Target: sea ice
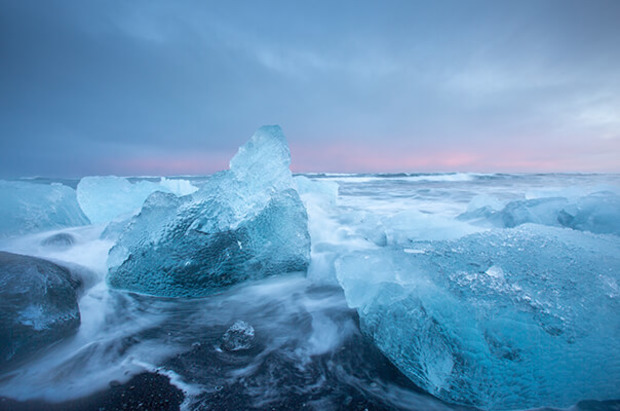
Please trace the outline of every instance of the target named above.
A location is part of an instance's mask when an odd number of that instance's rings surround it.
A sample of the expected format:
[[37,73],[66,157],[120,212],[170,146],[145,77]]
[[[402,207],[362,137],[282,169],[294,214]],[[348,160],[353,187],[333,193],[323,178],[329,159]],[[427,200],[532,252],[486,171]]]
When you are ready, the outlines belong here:
[[233,352],[236,351],[247,350],[251,348],[255,337],[255,331],[253,327],[245,321],[237,320],[224,334],[222,337],[222,342],[221,346],[224,350]]
[[0,237],[38,232],[48,230],[89,224],[89,220],[82,212],[76,199],[76,193],[72,188],[58,183],[44,184],[19,181],[0,181]]
[[552,226],[567,227],[582,231],[588,231],[596,233],[620,235],[620,195],[609,191],[602,191],[583,196],[573,200],[563,197],[547,197],[524,200],[511,201],[502,208],[497,208],[496,204],[483,205],[478,201],[474,201],[477,207],[470,206],[466,212],[460,215],[458,219],[481,225],[500,227],[514,227],[527,223],[533,223]]
[[3,252],[0,252],[0,366],[28,355],[74,332],[80,326],[80,314],[77,301],[77,289],[81,286],[81,282],[73,278],[67,269],[42,259]]
[[159,182],[155,182],[144,180],[137,181],[133,183],[126,178],[113,176],[90,176],[81,179],[77,187],[77,199],[81,208],[93,224],[105,223],[113,220],[118,217],[129,217],[141,209],[144,202],[149,195],[156,191],[171,193],[181,196],[193,193],[197,190],[189,181],[168,179],[162,177]]
[[326,180],[312,180],[305,176],[299,175],[294,177],[294,179],[298,192],[303,199],[308,198],[312,198],[316,202],[331,206],[337,205],[336,204],[339,192],[339,186],[337,182]]
[[245,145],[241,147],[230,163],[230,169],[213,175],[199,190],[190,196],[177,197],[173,194],[155,192],[146,201],[140,213],[132,219],[121,234],[117,243],[110,251],[108,261],[108,282],[113,287],[141,293],[164,296],[200,296],[209,294],[221,288],[249,279],[257,279],[281,273],[307,270],[310,256],[310,243],[306,211],[295,188],[290,170],[290,153],[281,129],[277,126],[266,126],[259,129]]
[[383,218],[381,224],[385,229],[386,240],[387,244],[406,244],[420,239],[433,240],[449,240],[458,238],[481,230],[471,225],[460,221],[456,221],[451,217],[446,217],[442,215],[424,213],[414,209],[409,209],[398,212],[391,216]]
[[358,310],[363,332],[373,338],[378,347],[415,383],[443,400],[491,409],[509,409],[545,406],[570,406],[583,399],[615,399],[620,397],[620,316],[620,244],[614,236],[598,235],[566,229],[527,224],[511,229],[503,229],[474,234],[453,241],[421,241],[412,243],[405,249],[393,247],[355,252],[340,258],[336,264],[338,278],[345,291],[348,304]]

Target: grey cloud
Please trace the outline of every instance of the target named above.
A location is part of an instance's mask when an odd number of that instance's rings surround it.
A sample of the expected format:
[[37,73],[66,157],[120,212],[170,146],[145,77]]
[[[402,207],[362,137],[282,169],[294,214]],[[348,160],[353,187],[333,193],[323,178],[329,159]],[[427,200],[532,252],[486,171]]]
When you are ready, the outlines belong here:
[[73,175],[116,172],[109,159],[167,152],[178,157],[188,152],[230,152],[261,124],[281,123],[292,142],[302,146],[338,143],[409,147],[500,145],[537,143],[552,148],[559,140],[574,147],[586,146],[588,138],[607,139],[613,150],[620,150],[617,138],[620,86],[620,29],[617,24],[620,4],[614,0],[591,2],[562,1],[497,3],[488,1],[391,2],[302,2],[102,1],[52,0],[45,2],[0,0],[0,109],[0,175]]

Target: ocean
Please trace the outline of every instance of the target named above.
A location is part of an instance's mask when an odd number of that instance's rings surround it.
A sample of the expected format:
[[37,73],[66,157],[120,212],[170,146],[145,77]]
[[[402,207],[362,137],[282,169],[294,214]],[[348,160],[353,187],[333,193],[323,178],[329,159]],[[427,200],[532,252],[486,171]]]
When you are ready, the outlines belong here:
[[[108,252],[116,244],[114,235],[105,235],[107,222],[17,234],[0,238],[1,251],[43,258],[79,271],[85,285],[79,297],[80,325],[76,332],[0,370],[0,409],[32,409],[64,405],[69,409],[113,409],[160,408],[196,410],[247,409],[386,410],[526,409],[612,410],[620,408],[620,250],[620,175],[610,174],[494,174],[472,173],[386,174],[345,174],[313,173],[294,176],[307,216],[311,244],[308,270],[237,283],[200,297],[160,297],[112,288],[106,280]],[[152,404],[130,395],[138,375],[163,375],[169,398]],[[127,393],[127,402],[120,397],[104,406],[91,396],[120,389]],[[38,179],[18,183],[78,187],[79,181]],[[70,234],[69,243],[50,247],[44,241],[57,233]],[[211,180],[210,176],[173,178],[200,188]],[[142,181],[157,182],[159,178],[135,178],[127,179],[132,185]]]

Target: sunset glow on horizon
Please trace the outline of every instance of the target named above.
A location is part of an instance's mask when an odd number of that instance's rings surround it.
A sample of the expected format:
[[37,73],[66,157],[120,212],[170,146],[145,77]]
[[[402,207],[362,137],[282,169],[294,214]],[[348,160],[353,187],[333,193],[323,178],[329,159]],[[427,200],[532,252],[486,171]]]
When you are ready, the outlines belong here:
[[[528,151],[511,149],[508,153],[497,153],[490,149],[474,149],[464,150],[433,148],[416,151],[388,147],[364,146],[351,147],[341,144],[328,144],[315,148],[292,144],[291,149],[292,160],[291,169],[294,173],[318,173],[323,172],[346,173],[421,173],[466,172],[482,173],[505,172],[527,173],[550,172],[618,172],[618,161],[614,155],[598,156],[597,167],[593,168],[588,165],[588,153],[571,153],[563,158],[551,157],[545,152],[537,152],[534,148]],[[124,158],[111,158],[102,160],[104,169],[116,170],[113,174],[125,176],[166,176],[209,175],[228,168],[228,163],[237,150],[229,150],[216,153],[206,151],[193,153],[169,154],[162,153]]]

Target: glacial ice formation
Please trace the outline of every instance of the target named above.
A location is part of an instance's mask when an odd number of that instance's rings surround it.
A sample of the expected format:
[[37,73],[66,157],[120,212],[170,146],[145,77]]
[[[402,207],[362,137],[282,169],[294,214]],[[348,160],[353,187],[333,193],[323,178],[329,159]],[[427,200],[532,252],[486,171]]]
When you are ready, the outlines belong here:
[[459,220],[469,221],[481,225],[497,227],[515,227],[522,224],[531,223],[561,227],[566,227],[582,231],[588,231],[596,233],[620,235],[620,195],[609,191],[603,191],[590,194],[573,200],[563,197],[547,197],[525,200],[519,200],[511,201],[502,208],[498,209],[495,204],[483,205],[477,203],[478,207],[469,207],[467,211],[459,216]]
[[0,237],[32,233],[48,230],[89,224],[89,220],[82,212],[77,202],[75,190],[59,183],[43,184],[19,181],[6,181],[0,180]]
[[81,179],[77,187],[77,199],[81,208],[93,224],[105,223],[113,220],[118,217],[129,217],[140,210],[147,197],[155,191],[170,193],[180,196],[190,194],[198,190],[188,180],[167,179],[163,176],[159,182],[143,180],[131,183],[127,178],[112,176],[90,176]]
[[247,143],[241,147],[230,163],[230,169],[213,175],[200,190],[191,195],[180,197],[168,193],[156,192],[149,196],[139,214],[132,219],[108,255],[108,283],[116,288],[160,296],[201,296],[248,279],[257,279],[281,273],[306,270],[309,263],[310,243],[306,211],[295,188],[289,167],[290,153],[284,136],[279,126],[266,126],[259,129]]
[[526,224],[516,228],[487,231],[451,241],[422,241],[410,244],[406,249],[393,247],[355,252],[340,258],[336,264],[338,278],[345,291],[348,304],[359,311],[362,329],[404,374],[418,385],[436,396],[449,402],[472,405],[490,409],[508,409],[547,406],[569,406],[583,399],[614,399],[620,397],[620,299],[620,244],[615,236],[591,234],[568,229]]
[[74,332],[80,326],[80,313],[78,307],[76,290],[81,286],[80,281],[72,278],[69,270],[42,259],[3,252],[0,252],[0,366],[28,355]]

